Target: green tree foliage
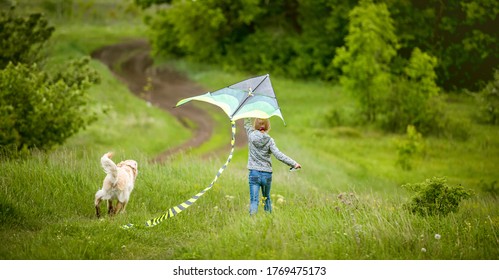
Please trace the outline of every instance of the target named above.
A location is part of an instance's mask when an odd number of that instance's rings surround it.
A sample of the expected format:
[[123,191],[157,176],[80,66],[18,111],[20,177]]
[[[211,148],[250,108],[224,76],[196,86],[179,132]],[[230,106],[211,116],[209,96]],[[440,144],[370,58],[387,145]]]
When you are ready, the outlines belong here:
[[479,120],[489,124],[498,125],[499,123],[499,70],[496,70],[494,74],[494,79],[487,84],[484,89],[483,89],[476,95],[480,110],[478,114]]
[[259,0],[247,0],[243,1],[227,0],[223,1],[209,0],[204,1],[174,1],[172,5],[167,9],[161,10],[156,18],[150,20],[153,33],[152,40],[153,44],[153,48],[156,54],[166,54],[170,53],[186,55],[193,60],[213,63],[221,59],[227,52],[227,46],[238,41],[238,39],[248,33],[248,30],[252,28],[252,23],[262,10],[259,6]]
[[[148,20],[151,27],[151,39],[156,55],[169,57],[182,56],[198,61],[221,64],[226,67],[253,72],[270,72],[296,78],[318,77],[328,80],[336,80],[341,70],[329,62],[334,58],[336,48],[345,45],[350,10],[358,5],[359,0],[242,0],[209,0],[197,1],[169,0],[135,0],[140,6],[147,7],[153,4],[162,4],[155,15]],[[498,0],[451,0],[447,1],[431,0],[381,0],[374,3],[385,4],[393,20],[388,24],[397,28],[386,32],[397,35],[399,46],[393,67],[397,72],[401,71],[415,48],[438,59],[439,63],[435,68],[437,85],[446,89],[462,88],[477,89],[478,81],[489,81],[499,61],[497,18],[499,7]]]
[[337,49],[336,56],[333,61],[334,66],[342,68],[342,75],[340,78],[340,82],[347,91],[359,97],[362,113],[368,121],[375,121],[377,116],[382,110],[382,104],[391,91],[391,72],[390,65],[398,47],[397,37],[394,32],[394,26],[388,10],[385,4],[375,4],[369,0],[364,0],[349,13],[350,21],[348,27],[348,34],[345,39],[345,46]]
[[324,0],[315,1],[297,0],[281,0],[273,1],[251,0],[238,1],[234,0],[212,1],[177,1],[173,0],[168,8],[160,9],[155,16],[148,18],[147,22],[151,28],[151,40],[155,56],[172,57],[180,56],[197,61],[219,64],[227,68],[249,71],[254,73],[269,72],[298,78],[315,77],[331,78],[330,71],[326,71],[334,54],[334,47],[342,44],[346,29],[348,11],[358,1]]
[[9,62],[17,63],[20,62],[29,64],[38,61],[40,58],[39,54],[42,46],[50,37],[55,28],[48,26],[47,20],[42,17],[41,14],[31,14],[26,18],[15,15],[13,8],[8,12],[1,12],[0,17],[0,47],[0,69],[4,68]]
[[408,1],[384,0],[388,5],[397,24],[397,34],[402,41],[401,55],[407,58],[416,46],[422,50],[437,58],[440,62],[436,70],[438,77],[438,85],[446,89],[466,88],[472,90],[477,90],[481,82],[492,80],[493,70],[499,64],[499,31],[498,27],[499,2],[494,0],[451,0],[447,1],[433,0],[414,0]]
[[450,187],[445,178],[433,177],[435,178],[429,179],[422,183],[410,184],[403,185],[402,187],[414,192],[414,194],[410,202],[405,205],[406,208],[413,213],[424,216],[433,215],[446,215],[452,212],[456,212],[461,201],[468,198],[472,195],[471,191],[465,189],[461,186]]
[[48,149],[57,144],[62,144],[66,139],[85,127],[95,119],[88,106],[89,102],[87,90],[92,84],[98,82],[97,72],[88,66],[89,58],[70,62],[65,71],[52,77],[40,70],[35,65],[31,66],[9,63],[6,68],[0,71],[0,146],[21,150],[36,148],[41,149]]
[[147,8],[153,5],[168,4],[172,2],[171,0],[134,0],[134,3],[140,7],[145,8]]
[[42,70],[37,63],[41,59],[40,52],[44,44],[49,38],[54,30],[40,14],[32,14],[25,18],[16,15],[12,8],[9,13],[2,13],[0,19],[1,50],[0,55],[0,147],[10,150],[48,149],[57,144],[62,144],[65,140],[85,127],[95,119],[95,115],[90,112],[87,91],[92,84],[99,82],[98,72],[89,67],[89,58],[70,61],[59,70],[50,75]]
[[441,122],[444,117],[439,96],[440,89],[436,84],[436,74],[434,70],[437,64],[437,59],[423,52],[416,48],[413,52],[408,63],[403,69],[403,73],[394,78],[394,88],[389,97],[384,104],[384,117],[382,121],[385,129],[392,131],[400,132],[405,129],[408,125],[413,125],[424,134],[434,133],[442,127]]

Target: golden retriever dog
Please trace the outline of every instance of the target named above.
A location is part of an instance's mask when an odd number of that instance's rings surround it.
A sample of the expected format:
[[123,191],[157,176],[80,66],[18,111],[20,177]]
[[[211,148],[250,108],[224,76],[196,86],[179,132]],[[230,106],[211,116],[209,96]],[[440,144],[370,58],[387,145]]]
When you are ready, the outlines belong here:
[[[102,189],[96,192],[95,197],[95,202],[96,216],[100,218],[100,204],[102,200],[108,200],[108,214],[113,215],[122,212],[124,212],[134,186],[136,178],[138,174],[138,163],[134,160],[126,160],[116,164],[111,159],[113,153],[109,152],[101,156],[101,165],[107,175],[104,179]],[[113,207],[113,201],[117,199],[116,207]]]

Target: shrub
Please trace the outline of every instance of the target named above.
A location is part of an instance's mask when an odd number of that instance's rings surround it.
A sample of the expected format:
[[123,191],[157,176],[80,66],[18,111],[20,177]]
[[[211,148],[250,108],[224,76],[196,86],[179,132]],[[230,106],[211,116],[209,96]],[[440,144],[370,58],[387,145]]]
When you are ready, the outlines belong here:
[[499,197],[499,186],[497,185],[498,181],[497,180],[491,181],[493,182],[488,183],[483,180],[481,180],[479,185],[481,189],[484,193],[490,194],[491,196],[495,198]]
[[342,117],[338,109],[337,108],[333,108],[335,109],[330,110],[325,116],[326,123],[331,127],[341,126],[343,123]]
[[422,136],[416,129],[413,125],[407,126],[407,131],[405,139],[397,143],[398,157],[397,164],[401,166],[405,170],[411,170],[412,168],[411,159],[417,154],[422,152],[424,148],[424,144]]
[[408,184],[401,186],[416,193],[414,195],[411,199],[405,206],[410,212],[424,216],[433,215],[446,215],[452,212],[456,212],[460,202],[464,199],[468,198],[472,195],[471,191],[466,190],[461,186],[452,187],[448,186],[445,178],[435,177],[431,179],[427,179],[424,183]]
[[64,71],[52,77],[37,68],[36,65],[30,66],[23,64],[8,64],[6,68],[0,71],[0,146],[5,147],[9,146],[21,150],[37,148],[42,150],[48,149],[57,144],[61,144],[68,138],[95,120],[95,116],[89,112],[88,106],[89,100],[86,91],[92,84],[99,81],[96,71],[88,67],[89,58],[71,62]]
[[14,14],[14,7],[8,13],[0,12],[0,38],[3,38],[0,41],[0,69],[5,67],[10,62],[16,63],[20,62],[29,64],[40,60],[40,55],[41,47],[50,37],[55,28],[48,26],[48,21],[43,18],[41,14],[30,14],[27,18],[19,17]]
[[489,82],[484,89],[479,92],[476,96],[480,108],[478,117],[480,121],[490,124],[497,125],[499,124],[499,70],[494,71],[494,80]]

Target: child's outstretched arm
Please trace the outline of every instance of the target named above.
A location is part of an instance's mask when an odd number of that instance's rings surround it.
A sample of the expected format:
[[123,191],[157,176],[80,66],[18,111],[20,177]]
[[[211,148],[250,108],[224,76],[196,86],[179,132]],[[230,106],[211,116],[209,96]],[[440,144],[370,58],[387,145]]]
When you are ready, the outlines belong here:
[[291,158],[287,156],[278,149],[273,139],[271,141],[270,149],[273,155],[280,161],[286,164],[291,167],[296,168],[301,168],[301,165]]

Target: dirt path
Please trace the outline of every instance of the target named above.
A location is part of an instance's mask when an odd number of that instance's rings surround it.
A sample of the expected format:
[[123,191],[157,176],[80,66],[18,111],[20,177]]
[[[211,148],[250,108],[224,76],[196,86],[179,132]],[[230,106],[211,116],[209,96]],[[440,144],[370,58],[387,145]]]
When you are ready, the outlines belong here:
[[[170,68],[160,68],[153,67],[153,61],[150,56],[150,47],[146,40],[134,40],[104,47],[93,52],[92,57],[101,61],[108,66],[115,76],[125,83],[132,92],[137,95],[148,100],[154,105],[165,110],[177,118],[186,128],[193,129],[193,137],[189,140],[181,145],[172,149],[167,150],[156,157],[153,161],[162,162],[175,153],[188,150],[199,146],[210,139],[215,122],[207,112],[194,106],[190,103],[184,105],[180,108],[174,108],[175,104],[180,100],[184,98],[201,94],[208,91],[181,74]],[[246,140],[239,121],[238,126],[238,133],[236,136],[236,143],[238,147],[244,146]],[[152,86],[147,96],[144,96],[144,88],[148,83],[148,77]],[[195,129],[189,126],[188,120],[197,124]]]

